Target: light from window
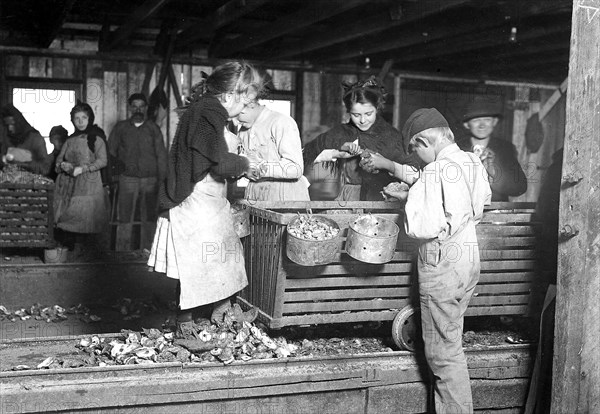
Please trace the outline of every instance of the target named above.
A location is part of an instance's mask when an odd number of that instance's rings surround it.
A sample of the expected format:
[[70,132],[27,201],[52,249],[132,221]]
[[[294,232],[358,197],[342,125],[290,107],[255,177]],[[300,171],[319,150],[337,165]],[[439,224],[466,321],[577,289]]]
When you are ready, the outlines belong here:
[[32,89],[26,88],[13,88],[13,105],[21,111],[27,121],[45,137],[46,145],[48,152],[51,153],[53,149],[53,145],[49,142],[48,136],[51,128],[57,125],[62,125],[70,134],[74,131],[74,127],[70,119],[70,112],[76,103],[75,90]]
[[291,101],[287,100],[273,100],[268,99],[264,100],[259,100],[259,103],[265,106],[274,111],[282,113],[286,115],[292,116],[292,105]]

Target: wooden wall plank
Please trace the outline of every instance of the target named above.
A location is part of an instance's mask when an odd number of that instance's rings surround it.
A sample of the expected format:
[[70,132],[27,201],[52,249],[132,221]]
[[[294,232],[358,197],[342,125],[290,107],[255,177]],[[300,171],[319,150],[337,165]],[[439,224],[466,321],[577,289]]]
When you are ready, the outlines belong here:
[[[167,78],[166,84],[168,87],[168,93],[169,101],[168,116],[167,135],[169,146],[173,139],[174,138],[179,118],[173,110],[178,107],[174,89],[172,88],[168,77]],[[181,89],[181,76],[183,69],[183,65],[179,64],[175,64],[170,66],[172,66],[175,77],[175,81],[177,82],[177,90],[180,91]]]
[[102,69],[102,62],[95,60],[88,60],[86,63],[86,94],[85,101],[91,106],[95,116],[95,123],[107,133],[107,137],[110,132],[105,125],[105,118],[103,102],[104,102],[104,72]]
[[102,110],[104,115],[103,124],[106,132],[109,133],[119,119],[118,104],[117,77],[118,72],[104,71],[102,99]]
[[201,80],[202,75],[201,74],[202,71],[209,75],[211,74],[213,69],[211,66],[193,65],[191,69],[191,86],[195,85],[197,83]]
[[190,92],[192,84],[192,66],[190,65],[182,65],[182,81],[180,87],[180,92],[183,97],[188,97],[190,94]]
[[52,77],[62,79],[68,79],[72,80],[81,78],[79,60],[74,58],[53,57],[51,61],[52,63]]
[[128,63],[128,69],[127,73],[128,79],[127,86],[128,92],[128,96],[134,93],[142,92],[146,69],[146,63],[134,62]]
[[28,62],[28,58],[26,56],[18,55],[6,55],[4,59],[5,65],[5,76],[28,76],[29,72]]
[[29,56],[29,67],[28,76],[32,77],[45,78],[53,78],[52,69],[52,58],[45,56]]
[[[302,84],[304,101],[302,118],[303,120],[302,131],[308,132],[308,131],[321,125],[321,114],[320,105],[321,87],[320,74],[315,72],[304,72],[304,84]],[[303,142],[305,145],[308,141],[303,136]],[[328,126],[323,126],[324,131],[328,129]]]
[[[570,230],[559,242],[553,376],[551,413],[600,413],[600,308],[598,297],[600,290],[600,189],[600,141],[597,136],[600,129],[600,112],[598,108],[600,61],[600,1],[585,2],[574,0],[573,5],[569,77],[567,93],[566,134],[563,168],[563,185],[560,192],[559,229]],[[581,181],[569,182],[568,176],[581,177]]]
[[129,96],[128,86],[127,81],[127,72],[118,71],[117,76],[117,108],[118,120],[122,120],[127,119],[128,115],[128,105],[127,100]]

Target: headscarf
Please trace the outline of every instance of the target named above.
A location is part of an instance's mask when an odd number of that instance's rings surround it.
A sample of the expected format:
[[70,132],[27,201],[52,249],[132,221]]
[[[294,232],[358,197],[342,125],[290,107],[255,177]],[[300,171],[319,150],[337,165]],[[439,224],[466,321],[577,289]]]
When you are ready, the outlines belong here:
[[[93,154],[95,151],[95,142],[98,135],[99,128],[94,124],[95,116],[93,111],[90,105],[86,103],[82,102],[78,100],[77,103],[70,112],[71,120],[75,126],[75,130],[71,137],[76,136],[83,134],[87,134],[87,141],[88,147]],[[88,124],[85,130],[78,130],[73,121],[74,115],[79,112],[83,112],[87,113],[88,117]]]

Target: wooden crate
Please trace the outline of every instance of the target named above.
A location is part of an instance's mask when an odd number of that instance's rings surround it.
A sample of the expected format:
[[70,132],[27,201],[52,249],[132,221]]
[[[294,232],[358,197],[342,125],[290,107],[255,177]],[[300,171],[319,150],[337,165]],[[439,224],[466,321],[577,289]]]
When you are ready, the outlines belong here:
[[54,225],[53,200],[54,184],[38,184],[0,183],[0,247],[52,247],[54,243],[53,230]]
[[[244,307],[257,306],[260,310],[259,320],[274,329],[294,325],[393,320],[399,310],[412,303],[418,303],[415,264],[417,242],[407,237],[404,231],[402,205],[398,203],[376,202],[346,202],[342,204],[335,202],[310,202],[260,203],[246,204],[250,211],[251,235],[244,241],[246,263],[249,285],[237,298]],[[481,279],[467,312],[467,316],[482,315],[510,315],[527,313],[535,277],[535,227],[533,203],[495,203],[486,210],[482,222],[477,227],[482,265]],[[286,257],[286,225],[299,213],[305,213],[309,207],[314,214],[323,214],[337,222],[342,230],[339,251],[334,262],[326,265],[309,267],[297,265]],[[401,227],[393,260],[383,265],[368,264],[357,261],[346,254],[344,248],[348,226],[358,215],[369,212],[394,221]]]

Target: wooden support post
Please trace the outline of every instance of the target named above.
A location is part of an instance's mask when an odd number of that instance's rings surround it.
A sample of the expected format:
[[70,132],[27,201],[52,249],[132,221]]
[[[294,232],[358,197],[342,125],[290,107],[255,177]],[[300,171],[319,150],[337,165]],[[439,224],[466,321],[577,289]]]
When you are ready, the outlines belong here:
[[600,287],[600,192],[599,184],[600,170],[600,112],[598,108],[598,98],[600,91],[600,0],[573,0],[571,48],[567,94],[566,131],[562,184],[560,200],[558,271],[552,397],[551,413],[600,413],[600,302],[598,298]]
[[402,80],[400,75],[396,75],[394,78],[394,98],[393,121],[393,127],[399,130],[402,128],[401,121],[401,84]]

